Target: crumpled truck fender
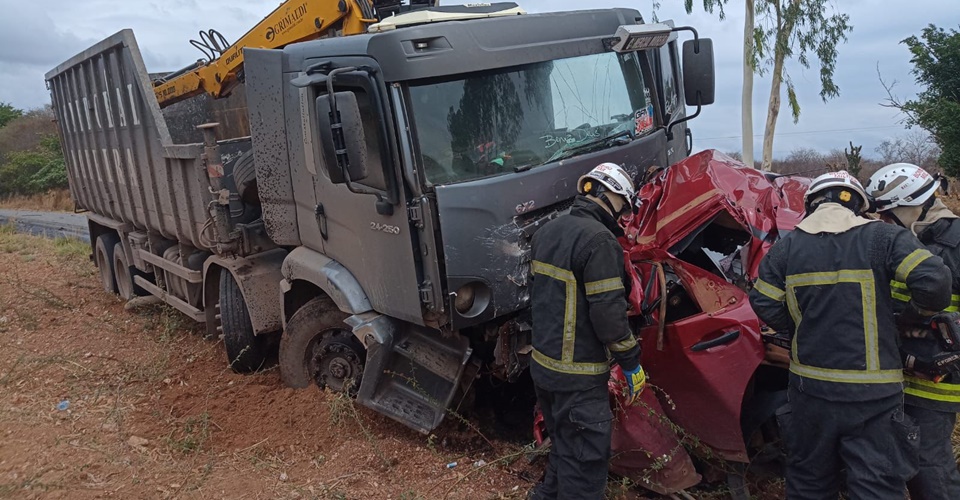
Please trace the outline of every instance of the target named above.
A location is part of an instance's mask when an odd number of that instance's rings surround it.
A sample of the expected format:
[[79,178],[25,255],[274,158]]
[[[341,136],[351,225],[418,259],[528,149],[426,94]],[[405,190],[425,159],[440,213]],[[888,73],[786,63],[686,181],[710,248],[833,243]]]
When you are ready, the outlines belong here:
[[244,257],[229,258],[213,255],[204,262],[204,305],[208,335],[215,335],[218,322],[216,320],[216,305],[219,300],[219,273],[226,271],[233,275],[243,295],[254,331],[256,335],[278,332],[282,330],[282,303],[281,282],[283,278],[280,270],[288,251],[277,248],[262,253]]
[[370,300],[357,279],[349,270],[340,263],[320,253],[305,247],[298,247],[287,255],[282,264],[282,271],[283,281],[280,286],[284,295],[291,290],[295,281],[301,280],[311,283],[319,288],[331,298],[340,310],[355,315],[373,310]]

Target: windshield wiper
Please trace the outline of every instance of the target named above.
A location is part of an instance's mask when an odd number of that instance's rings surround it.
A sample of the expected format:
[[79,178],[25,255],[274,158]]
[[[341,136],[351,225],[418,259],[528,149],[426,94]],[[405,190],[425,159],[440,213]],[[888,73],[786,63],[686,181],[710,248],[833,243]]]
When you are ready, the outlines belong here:
[[[571,157],[579,154],[597,150],[614,145],[624,145],[632,140],[632,134],[630,130],[622,130],[612,134],[589,141],[578,143],[559,149],[544,162],[536,165],[527,165],[519,166],[514,170],[518,172],[527,170],[533,167],[549,163]],[[628,140],[624,141],[625,136]]]

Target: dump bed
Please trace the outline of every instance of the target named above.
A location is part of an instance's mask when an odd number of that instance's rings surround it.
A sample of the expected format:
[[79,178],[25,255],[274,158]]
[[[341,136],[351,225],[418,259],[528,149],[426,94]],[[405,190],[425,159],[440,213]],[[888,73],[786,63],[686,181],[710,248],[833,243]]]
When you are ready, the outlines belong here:
[[[209,217],[206,207],[210,199],[207,175],[201,158],[202,144],[174,144],[132,31],[123,30],[98,43],[60,65],[46,74],[66,162],[71,194],[79,207],[112,220],[129,224],[137,229],[204,249],[210,249],[209,240],[200,236]],[[222,155],[233,159],[250,147],[248,138],[222,142]]]

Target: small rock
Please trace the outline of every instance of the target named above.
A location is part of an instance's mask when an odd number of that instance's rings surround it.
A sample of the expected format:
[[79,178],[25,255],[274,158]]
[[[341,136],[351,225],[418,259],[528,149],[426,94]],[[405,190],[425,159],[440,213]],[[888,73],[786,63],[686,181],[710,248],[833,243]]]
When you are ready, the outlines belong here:
[[280,474],[279,479],[281,481],[285,481],[288,479],[288,475],[284,472]]
[[92,353],[90,352],[88,352],[84,354],[84,358],[90,358],[92,355]]
[[128,439],[127,444],[135,448],[141,448],[146,446],[149,442],[149,440],[145,438],[133,435]]

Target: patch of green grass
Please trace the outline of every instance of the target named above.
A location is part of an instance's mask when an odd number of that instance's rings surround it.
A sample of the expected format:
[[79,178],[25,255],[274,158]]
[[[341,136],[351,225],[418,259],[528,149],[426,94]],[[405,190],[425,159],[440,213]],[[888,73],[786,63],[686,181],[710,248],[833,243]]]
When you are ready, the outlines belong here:
[[0,225],[0,235],[7,235],[16,233],[16,228],[13,222],[8,222],[8,223]]
[[55,252],[59,257],[83,259],[89,257],[91,251],[89,245],[81,240],[73,238],[61,237],[57,237],[53,242]]

